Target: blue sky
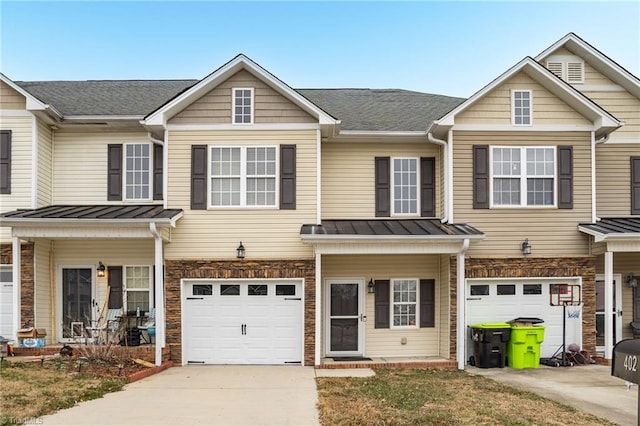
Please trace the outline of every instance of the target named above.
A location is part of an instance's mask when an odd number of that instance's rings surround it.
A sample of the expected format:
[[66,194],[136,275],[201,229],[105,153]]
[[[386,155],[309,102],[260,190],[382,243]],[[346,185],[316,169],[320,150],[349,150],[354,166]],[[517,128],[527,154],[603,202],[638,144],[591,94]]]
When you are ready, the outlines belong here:
[[294,88],[345,87],[397,88],[456,96],[469,96],[524,57],[536,55],[570,31],[576,33],[636,75],[640,76],[640,2],[439,2],[423,1],[401,2],[302,2],[223,2],[209,1],[187,2],[150,1],[136,2],[41,2],[0,0],[0,70],[13,80],[157,79],[202,78],[239,53],[244,53]]

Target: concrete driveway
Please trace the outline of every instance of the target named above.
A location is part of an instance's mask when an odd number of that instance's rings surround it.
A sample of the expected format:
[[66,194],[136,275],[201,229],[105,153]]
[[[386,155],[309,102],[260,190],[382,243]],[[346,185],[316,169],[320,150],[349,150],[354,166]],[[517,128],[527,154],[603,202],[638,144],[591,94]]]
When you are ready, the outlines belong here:
[[611,376],[611,367],[600,365],[588,365],[572,367],[556,367],[540,366],[540,368],[518,370],[510,368],[500,368],[482,369],[475,367],[467,367],[466,371],[471,374],[481,375],[517,388],[533,392],[542,396],[609,420],[617,424],[625,426],[637,426],[638,386],[634,385],[629,389],[624,380]]
[[125,391],[108,394],[103,398],[82,403],[77,406],[42,418],[44,425],[318,425],[317,396],[314,367],[293,366],[187,366],[178,368],[171,368],[159,374],[126,386]]

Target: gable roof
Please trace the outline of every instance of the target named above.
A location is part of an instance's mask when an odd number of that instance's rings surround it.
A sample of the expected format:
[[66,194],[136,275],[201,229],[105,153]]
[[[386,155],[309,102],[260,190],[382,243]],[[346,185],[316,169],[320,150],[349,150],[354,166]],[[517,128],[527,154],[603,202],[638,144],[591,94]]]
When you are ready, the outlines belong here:
[[320,125],[332,125],[339,124],[339,121],[305,98],[265,69],[243,54],[240,54],[191,87],[176,96],[146,116],[144,121],[146,125],[165,125],[169,119],[234,74],[243,69],[248,71],[312,116],[318,119]]
[[61,114],[52,106],[44,102],[40,99],[30,92],[26,90],[20,85],[13,81],[2,73],[0,73],[0,80],[6,84],[14,90],[26,98],[26,109],[32,111],[48,111],[56,118],[61,118]]
[[567,83],[556,76],[532,58],[526,57],[512,67],[441,118],[433,123],[428,130],[441,134],[455,124],[455,116],[470,107],[476,102],[510,78],[520,72],[524,72],[556,96],[585,117],[594,122],[597,137],[601,137],[622,126],[621,122],[612,115]]
[[570,32],[562,38],[535,57],[538,62],[543,60],[557,50],[562,47],[566,48],[583,59],[597,70],[625,89],[636,97],[640,99],[640,79],[639,79],[623,67],[574,33]]

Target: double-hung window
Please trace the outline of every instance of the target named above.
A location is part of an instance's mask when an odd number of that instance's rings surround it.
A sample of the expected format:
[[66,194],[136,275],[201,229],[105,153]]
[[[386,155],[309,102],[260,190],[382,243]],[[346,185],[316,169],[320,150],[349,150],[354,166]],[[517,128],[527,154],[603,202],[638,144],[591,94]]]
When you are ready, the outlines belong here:
[[233,88],[233,124],[253,124],[253,88]]
[[418,326],[418,279],[394,279],[390,282],[392,286],[391,290],[392,328],[401,327],[417,328]]
[[152,301],[151,280],[151,267],[147,266],[125,266],[125,290],[126,310],[130,312],[137,311],[138,309],[142,312],[148,312],[153,305]]
[[210,147],[210,207],[229,207],[233,206],[246,207],[276,207],[277,179],[277,147]]
[[532,107],[531,90],[512,90],[512,124],[518,126],[528,126],[532,124]]
[[419,199],[418,198],[418,158],[394,158],[392,162],[392,202],[394,215],[414,215],[418,214]]
[[555,153],[555,147],[492,147],[491,153],[492,175],[492,206],[555,206],[555,179],[556,174]]
[[146,143],[131,143],[125,145],[125,156],[124,160],[125,164],[125,200],[151,200],[150,189],[150,179],[151,153],[150,144]]

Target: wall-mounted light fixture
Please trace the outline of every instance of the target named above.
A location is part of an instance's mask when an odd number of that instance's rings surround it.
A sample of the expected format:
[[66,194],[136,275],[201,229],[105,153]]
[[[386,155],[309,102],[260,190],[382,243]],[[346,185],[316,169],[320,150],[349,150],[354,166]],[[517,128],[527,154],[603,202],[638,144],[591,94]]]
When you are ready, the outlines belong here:
[[627,283],[629,287],[634,288],[638,286],[638,282],[640,281],[640,278],[633,275],[634,274],[628,274],[626,278],[626,283]]
[[375,284],[372,278],[371,278],[369,282],[367,287],[368,289],[368,293],[375,293]]
[[242,243],[241,241],[240,243],[236,250],[237,252],[237,258],[241,259],[245,258],[245,248]]
[[97,268],[97,277],[105,277],[106,273],[106,268],[102,261],[99,261],[99,264]]
[[531,250],[532,248],[529,242],[528,237],[521,245],[521,250],[523,255],[529,255],[531,254]]

